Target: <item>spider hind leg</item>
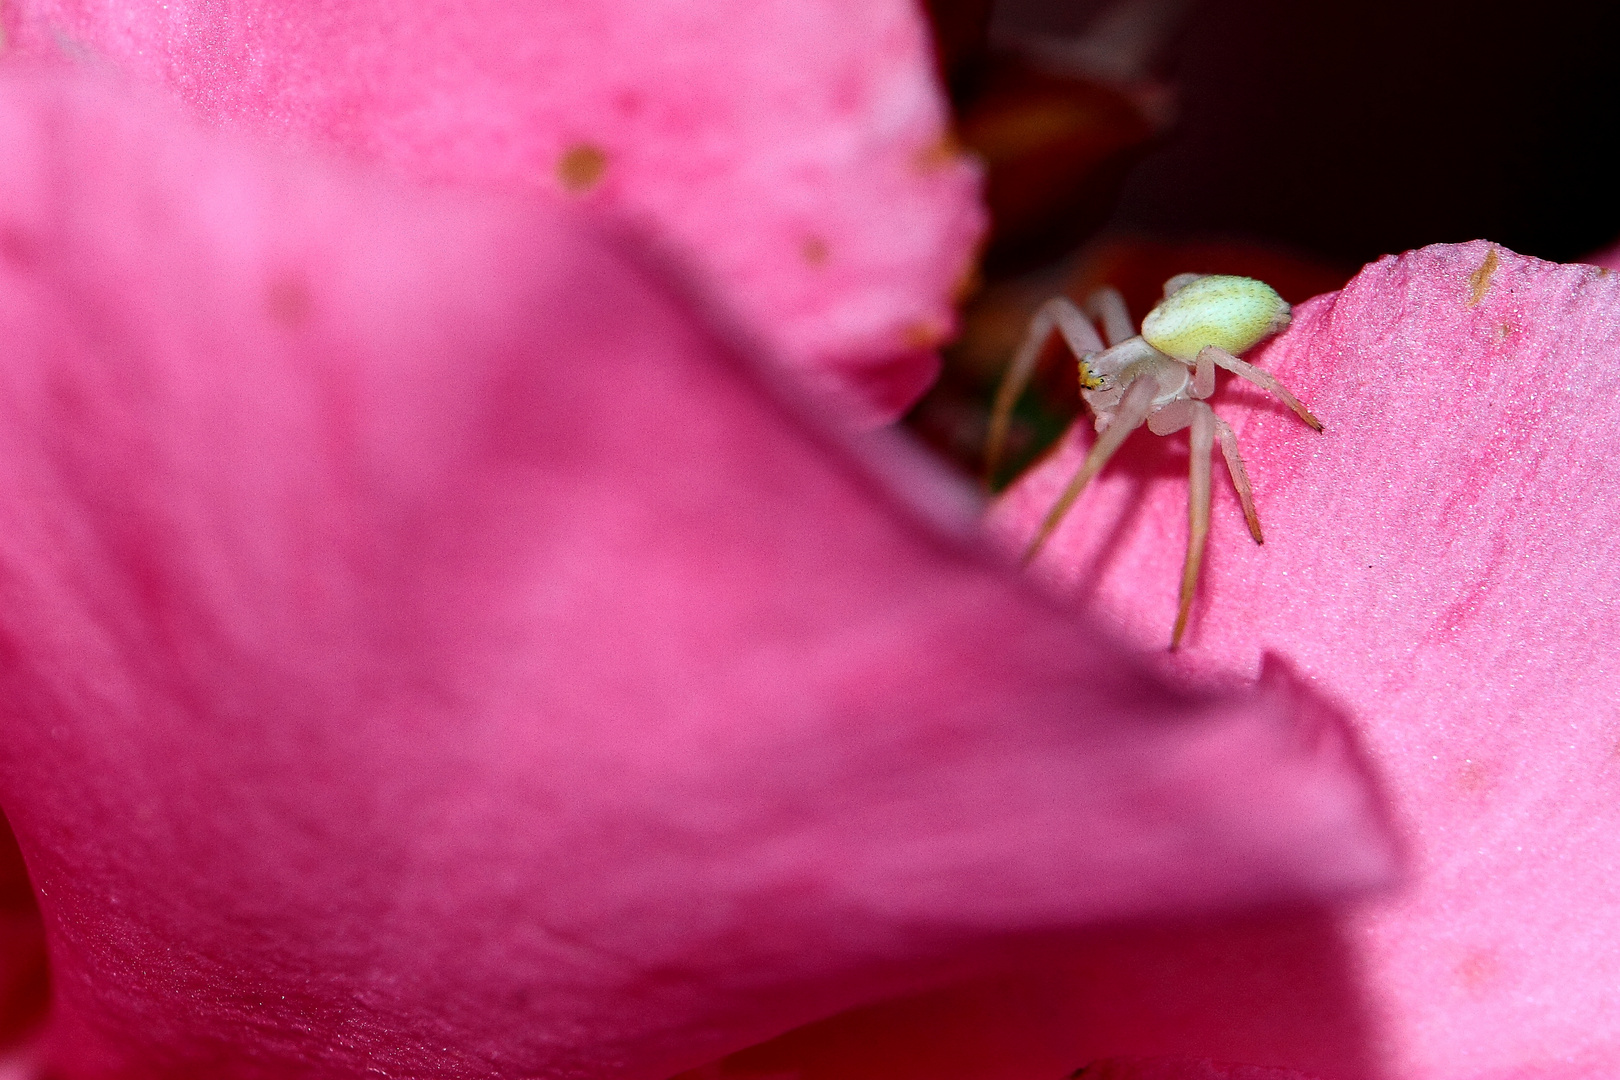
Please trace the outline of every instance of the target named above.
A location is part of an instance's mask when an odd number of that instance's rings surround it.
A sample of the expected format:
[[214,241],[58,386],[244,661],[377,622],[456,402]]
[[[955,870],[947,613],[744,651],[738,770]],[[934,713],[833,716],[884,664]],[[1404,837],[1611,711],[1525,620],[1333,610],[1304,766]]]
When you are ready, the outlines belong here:
[[1263,544],[1263,534],[1253,499],[1251,483],[1238,446],[1234,430],[1207,405],[1197,399],[1173,402],[1161,408],[1149,419],[1148,426],[1157,435],[1169,435],[1191,426],[1199,410],[1209,414],[1230,477],[1240,502],[1250,534],[1257,544]]

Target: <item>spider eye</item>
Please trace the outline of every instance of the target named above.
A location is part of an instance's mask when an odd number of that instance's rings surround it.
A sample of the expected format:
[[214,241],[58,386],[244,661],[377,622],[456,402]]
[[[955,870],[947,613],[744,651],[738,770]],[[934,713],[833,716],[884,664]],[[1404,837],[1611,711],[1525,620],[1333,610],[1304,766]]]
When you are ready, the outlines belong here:
[[1158,351],[1185,362],[1192,362],[1204,347],[1213,345],[1237,356],[1289,324],[1291,307],[1268,285],[1255,279],[1215,274],[1191,282],[1173,293],[1151,311],[1141,325],[1142,337]]

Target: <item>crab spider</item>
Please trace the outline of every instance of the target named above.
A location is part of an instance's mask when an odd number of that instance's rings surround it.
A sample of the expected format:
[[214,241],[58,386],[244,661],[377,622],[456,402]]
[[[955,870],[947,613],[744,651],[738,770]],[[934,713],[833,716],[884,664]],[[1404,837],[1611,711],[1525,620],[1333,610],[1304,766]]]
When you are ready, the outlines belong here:
[[[1094,415],[1098,438],[1082,465],[1049,512],[1022,557],[1027,565],[1038,553],[1091,479],[1096,476],[1133,430],[1144,424],[1161,437],[1190,428],[1189,534],[1171,650],[1180,646],[1200,571],[1210,520],[1211,456],[1218,441],[1253,540],[1263,544],[1261,528],[1234,431],[1205,401],[1214,391],[1216,367],[1226,369],[1277,396],[1317,432],[1323,426],[1299,400],[1274,377],[1237,357],[1290,323],[1290,307],[1270,286],[1251,278],[1184,274],[1166,281],[1164,299],[1144,318],[1139,335],[1134,333],[1123,298],[1113,288],[1094,291],[1080,308],[1062,296],[1047,301],[1038,311],[997,392],[989,427],[986,476],[995,475],[1013,406],[1028,383],[1047,340],[1055,330],[1078,359],[1081,394]],[[1108,345],[1100,338],[1092,320],[1102,324]]]

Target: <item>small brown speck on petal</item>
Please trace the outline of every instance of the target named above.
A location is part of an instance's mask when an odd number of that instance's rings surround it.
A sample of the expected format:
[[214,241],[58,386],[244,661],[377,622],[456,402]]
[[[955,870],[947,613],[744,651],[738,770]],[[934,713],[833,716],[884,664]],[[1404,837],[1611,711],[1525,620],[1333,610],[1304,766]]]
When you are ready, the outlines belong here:
[[1491,280],[1500,263],[1497,251],[1493,247],[1488,252],[1483,262],[1469,278],[1470,296],[1468,307],[1476,307],[1484,297],[1490,286]]
[[830,252],[826,241],[819,237],[813,236],[805,239],[801,247],[801,252],[804,259],[809,265],[817,267],[825,265],[828,260]]
[[595,144],[579,143],[566,150],[557,163],[557,175],[562,187],[574,194],[583,194],[598,186],[606,170],[608,161],[607,153]]

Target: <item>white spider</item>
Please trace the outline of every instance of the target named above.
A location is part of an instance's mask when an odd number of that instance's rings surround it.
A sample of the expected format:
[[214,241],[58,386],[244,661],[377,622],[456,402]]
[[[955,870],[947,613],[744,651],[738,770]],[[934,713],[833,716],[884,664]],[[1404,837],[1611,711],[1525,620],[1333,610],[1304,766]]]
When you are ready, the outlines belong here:
[[[1316,431],[1323,425],[1274,377],[1237,357],[1289,324],[1291,308],[1269,285],[1251,278],[1184,274],[1166,281],[1164,299],[1144,318],[1140,335],[1134,334],[1123,298],[1115,289],[1102,289],[1087,297],[1083,309],[1062,296],[1042,304],[998,391],[992,411],[987,450],[987,476],[998,466],[1013,406],[1028,383],[1050,334],[1056,330],[1078,359],[1082,397],[1094,414],[1098,437],[1087,458],[1046,517],[1023,556],[1024,564],[1034,558],[1089,482],[1135,429],[1143,425],[1162,437],[1190,427],[1189,536],[1171,650],[1180,646],[1201,566],[1210,520],[1211,455],[1217,439],[1255,543],[1264,542],[1247,474],[1232,428],[1204,402],[1214,391],[1216,367],[1224,368],[1277,396]],[[1108,344],[1099,337],[1091,319],[1101,322]]]

